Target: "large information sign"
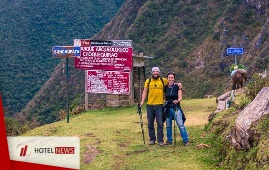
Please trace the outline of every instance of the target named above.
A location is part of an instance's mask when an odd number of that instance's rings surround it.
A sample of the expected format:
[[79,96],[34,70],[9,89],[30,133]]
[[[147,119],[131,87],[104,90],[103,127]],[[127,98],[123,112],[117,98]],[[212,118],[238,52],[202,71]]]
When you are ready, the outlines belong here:
[[118,94],[122,94],[129,95],[130,91],[130,86],[129,88],[130,82],[130,72],[112,71],[90,70],[87,70],[86,81],[86,92],[95,93],[99,93]]
[[81,69],[92,70],[105,70],[130,71],[132,70],[132,41],[130,40],[117,40],[105,41],[82,39],[75,39],[74,41],[74,45],[76,46],[80,46],[80,56],[79,58],[75,58],[75,68]]

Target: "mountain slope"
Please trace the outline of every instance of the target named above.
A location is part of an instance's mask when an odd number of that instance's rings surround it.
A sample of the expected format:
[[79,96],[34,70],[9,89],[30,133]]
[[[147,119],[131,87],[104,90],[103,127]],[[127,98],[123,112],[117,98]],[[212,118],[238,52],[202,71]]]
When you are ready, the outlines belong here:
[[124,0],[110,0],[106,1],[102,0],[82,0],[78,1],[72,0],[67,1],[61,0],[57,1],[51,0],[37,0],[33,1],[21,0],[14,0],[10,1],[2,0],[0,4],[3,8],[0,9],[0,40],[0,60],[1,58],[0,69],[1,90],[3,97],[3,104],[5,108],[5,116],[11,116],[22,109],[33,97],[50,77],[55,67],[60,63],[60,59],[52,58],[51,52],[52,46],[61,45],[61,46],[72,45],[74,38],[86,38],[90,37],[101,29],[115,14],[122,4]]
[[[206,94],[212,94],[216,95],[222,93],[226,88],[230,88],[229,84],[230,76],[229,68],[234,62],[234,56],[226,56],[226,49],[229,47],[244,47],[246,53],[242,56],[238,56],[238,62],[247,66],[250,76],[253,72],[262,71],[268,68],[269,51],[268,48],[268,10],[267,1],[258,3],[234,0],[229,0],[219,1],[215,0],[203,1],[153,1],[139,0],[135,1],[127,0],[122,7],[117,15],[98,33],[92,39],[132,39],[134,43],[134,51],[155,57],[147,62],[147,70],[152,66],[158,65],[162,70],[174,70],[176,73],[176,79],[184,84],[184,93],[185,97],[202,97]],[[22,120],[32,122],[34,119],[41,124],[49,123],[57,120],[58,109],[65,106],[65,95],[64,76],[61,65],[57,65],[52,77],[20,114],[16,115]],[[84,97],[84,75],[83,71],[74,69],[73,63],[70,63],[71,76],[70,74],[71,102],[83,103]],[[95,94],[91,94],[92,102],[97,102],[102,105],[104,95]],[[165,71],[162,71],[162,75],[165,76]],[[49,118],[52,114],[53,118]]]
[[[66,95],[67,91],[65,71],[66,60],[62,60],[60,64],[56,67],[51,77],[41,89],[35,96],[20,113],[16,114],[15,117],[22,122],[35,122],[33,126],[41,125],[53,122],[59,120],[59,109],[66,109]],[[74,63],[73,59],[69,59],[69,72],[70,76],[69,81],[69,87],[70,105],[77,105],[83,103],[84,97],[84,70],[79,70],[74,68]],[[126,13],[126,8],[128,8],[131,14],[135,16],[140,8],[139,6],[143,6],[145,1],[139,1],[139,3],[131,1],[127,1],[122,8],[119,13]],[[97,103],[103,106],[104,95],[96,94],[91,94],[90,97],[95,104]],[[121,20],[121,24],[130,26],[134,21],[135,17],[133,17],[133,21],[129,19],[127,20]],[[115,22],[115,16],[111,22]],[[126,14],[123,14],[123,18],[125,18]],[[123,37],[119,39],[126,39]],[[114,39],[113,37],[110,38]]]

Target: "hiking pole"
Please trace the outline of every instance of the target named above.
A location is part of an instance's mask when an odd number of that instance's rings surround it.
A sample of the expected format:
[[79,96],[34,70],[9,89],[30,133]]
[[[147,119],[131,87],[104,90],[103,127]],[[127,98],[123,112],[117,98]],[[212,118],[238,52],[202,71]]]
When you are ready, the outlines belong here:
[[140,117],[140,122],[142,131],[143,141],[145,145],[145,139],[143,125],[142,115],[140,103],[137,104],[138,112],[138,113]]
[[[137,105],[138,113],[140,117],[140,121],[142,132],[144,144],[145,144],[145,139],[144,135],[143,122],[142,117],[141,106],[139,102]],[[141,95],[140,97],[141,93],[141,89],[140,78],[140,69],[138,66],[138,77],[139,91],[139,99],[141,99]]]
[[174,111],[174,147],[176,144],[176,127],[175,123],[176,119],[176,113],[178,110],[176,106],[176,109]]

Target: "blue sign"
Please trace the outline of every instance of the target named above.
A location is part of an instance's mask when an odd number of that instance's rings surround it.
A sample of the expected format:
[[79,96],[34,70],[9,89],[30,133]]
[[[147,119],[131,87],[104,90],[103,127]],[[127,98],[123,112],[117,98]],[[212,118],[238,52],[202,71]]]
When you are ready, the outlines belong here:
[[228,55],[232,55],[243,54],[244,51],[243,48],[227,48],[227,53]]
[[54,46],[52,49],[52,53],[53,57],[58,58],[74,57],[80,57],[80,47],[78,46]]

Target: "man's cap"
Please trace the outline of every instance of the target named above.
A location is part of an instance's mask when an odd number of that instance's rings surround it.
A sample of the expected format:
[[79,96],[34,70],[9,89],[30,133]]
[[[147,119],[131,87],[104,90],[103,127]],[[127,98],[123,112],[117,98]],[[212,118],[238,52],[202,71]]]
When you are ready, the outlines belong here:
[[152,73],[153,71],[157,71],[160,72],[160,69],[157,67],[153,67],[152,69]]

